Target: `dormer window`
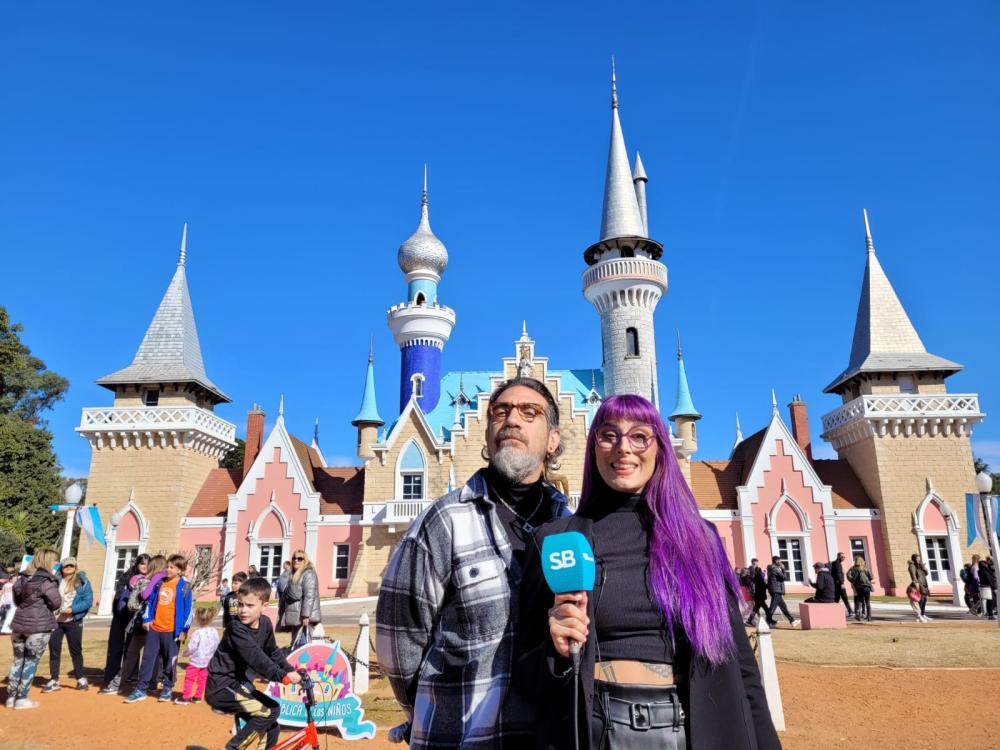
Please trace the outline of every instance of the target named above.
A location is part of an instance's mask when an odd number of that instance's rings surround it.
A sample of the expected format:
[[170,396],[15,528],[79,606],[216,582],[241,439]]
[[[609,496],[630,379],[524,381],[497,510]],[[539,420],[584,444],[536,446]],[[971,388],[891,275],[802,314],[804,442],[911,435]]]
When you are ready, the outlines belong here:
[[146,407],[154,407],[158,406],[160,391],[157,389],[146,389],[143,394],[143,402]]
[[423,387],[424,375],[417,373],[411,377],[412,387],[412,391],[415,398],[422,398],[423,394]]

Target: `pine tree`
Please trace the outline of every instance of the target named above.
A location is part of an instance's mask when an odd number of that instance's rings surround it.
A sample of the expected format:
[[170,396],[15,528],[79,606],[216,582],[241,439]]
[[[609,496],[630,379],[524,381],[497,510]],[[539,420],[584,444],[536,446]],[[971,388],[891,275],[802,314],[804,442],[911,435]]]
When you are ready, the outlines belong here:
[[[41,415],[62,398],[68,387],[68,380],[47,369],[20,339],[21,325],[11,323],[7,310],[0,305],[0,514],[6,519],[20,519],[18,532],[25,534],[23,541],[30,551],[38,546],[55,546],[65,519],[48,511],[46,505],[60,501],[61,489],[60,469],[52,447],[52,437]],[[4,529],[9,535],[13,529]]]

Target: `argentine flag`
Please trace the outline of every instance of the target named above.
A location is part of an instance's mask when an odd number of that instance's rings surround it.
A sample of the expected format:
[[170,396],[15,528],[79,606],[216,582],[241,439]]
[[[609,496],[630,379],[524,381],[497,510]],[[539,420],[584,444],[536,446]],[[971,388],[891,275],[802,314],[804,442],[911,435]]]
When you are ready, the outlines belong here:
[[106,547],[106,542],[97,506],[84,506],[79,508],[76,513],[76,521],[82,532],[86,537],[89,544],[92,544],[95,539]]

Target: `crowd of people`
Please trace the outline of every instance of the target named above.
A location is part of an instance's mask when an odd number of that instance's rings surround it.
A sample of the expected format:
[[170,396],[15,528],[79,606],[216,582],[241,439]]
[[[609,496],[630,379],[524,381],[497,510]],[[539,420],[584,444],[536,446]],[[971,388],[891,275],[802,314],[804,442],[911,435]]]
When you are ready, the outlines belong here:
[[[773,625],[778,611],[795,624],[784,598],[789,573],[780,558],[733,571],[715,526],[703,519],[673,451],[670,435],[655,406],[640,396],[612,395],[600,405],[587,438],[581,498],[574,514],[552,480],[562,450],[557,403],[543,382],[522,376],[499,385],[489,397],[485,434],[487,465],[416,518],[392,552],[376,604],[376,634],[379,662],[408,721],[390,732],[412,748],[533,745],[548,748],[759,748],[780,748],[745,625],[763,615]],[[277,644],[266,606],[277,593],[277,627],[290,633],[291,642],[321,625],[318,578],[305,552],[298,550],[272,582],[250,569],[220,583],[223,635],[214,628],[215,607],[193,606],[184,556],[139,556],[116,586],[101,695],[124,693],[129,704],[153,695],[181,706],[203,700],[218,712],[235,713],[244,721],[227,747],[272,747],[277,739],[278,702],[254,688],[252,677],[295,684],[300,679]],[[9,677],[8,707],[34,708],[28,695],[40,657],[57,629],[72,648],[78,629],[72,624],[91,595],[85,577],[66,559],[55,576],[56,553],[42,549],[12,587],[17,608],[11,624],[15,658]],[[842,604],[855,619],[871,620],[873,573],[860,555],[849,568],[844,555],[815,567],[813,602]],[[591,589],[553,594],[542,571],[556,565],[541,549],[557,538],[584,538],[597,574]],[[975,559],[962,576],[987,617],[996,615],[992,561]],[[914,554],[907,597],[923,622],[928,591],[927,566]],[[188,660],[182,694],[172,695],[180,646]],[[73,662],[78,689],[87,689],[81,663]],[[58,658],[51,677],[58,686]]]

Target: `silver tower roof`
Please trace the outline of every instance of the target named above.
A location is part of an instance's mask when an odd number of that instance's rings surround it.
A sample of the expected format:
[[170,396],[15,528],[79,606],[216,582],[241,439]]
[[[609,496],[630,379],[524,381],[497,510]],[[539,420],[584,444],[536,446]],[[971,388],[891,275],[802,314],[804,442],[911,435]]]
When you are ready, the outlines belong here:
[[99,379],[96,383],[112,390],[119,385],[150,383],[196,383],[209,392],[217,402],[229,402],[230,398],[212,382],[206,374],[185,274],[187,227],[185,223],[183,233],[177,268],[131,364],[127,367]]
[[630,166],[619,116],[614,63],[612,60],[612,122],[606,176],[600,240],[619,237],[645,237],[645,231],[634,189]]
[[425,164],[420,220],[416,230],[399,248],[397,256],[398,265],[405,274],[418,270],[429,270],[440,276],[447,266],[448,256],[446,247],[432,232],[429,221],[427,182],[427,169]]
[[937,371],[949,374],[962,370],[962,365],[928,353],[878,260],[871,235],[866,209],[864,215],[867,261],[859,304],[849,366],[823,391],[836,392],[848,379],[865,372]]

